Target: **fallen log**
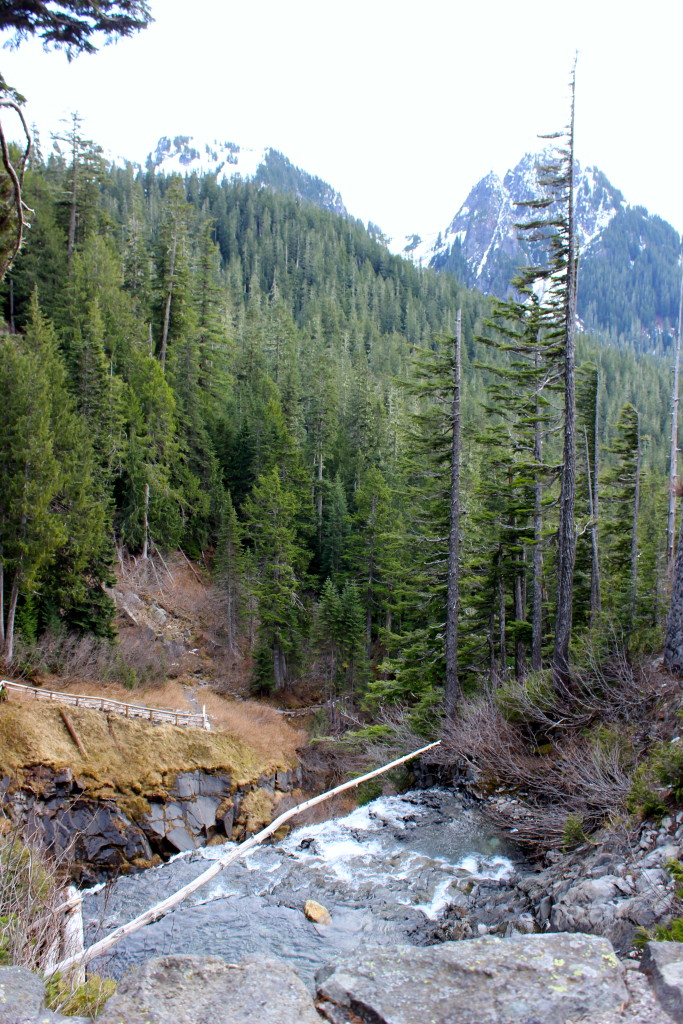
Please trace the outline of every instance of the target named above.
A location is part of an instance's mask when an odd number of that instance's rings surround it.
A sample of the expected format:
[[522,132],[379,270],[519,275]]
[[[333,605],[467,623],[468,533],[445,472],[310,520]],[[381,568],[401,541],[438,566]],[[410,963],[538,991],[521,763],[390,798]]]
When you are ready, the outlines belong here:
[[82,952],[65,959],[45,972],[45,977],[49,978],[56,973],[63,973],[77,967],[81,967],[103,955],[120,941],[143,927],[160,919],[186,898],[206,884],[230,864],[242,857],[248,851],[261,843],[294,816],[336,795],[384,773],[440,745],[438,741],[410,753],[385,765],[304,802],[285,812],[263,829],[215,862],[204,872],[187,885],[126,924],[120,927]]
[[60,708],[60,714],[67,729],[71,737],[84,759],[88,757],[87,751],[78,734],[71,720],[65,711]]

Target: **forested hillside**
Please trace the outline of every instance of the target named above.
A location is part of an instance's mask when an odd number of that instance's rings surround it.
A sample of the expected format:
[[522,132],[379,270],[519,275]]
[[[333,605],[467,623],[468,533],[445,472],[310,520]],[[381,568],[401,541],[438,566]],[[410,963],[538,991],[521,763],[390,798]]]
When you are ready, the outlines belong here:
[[[253,689],[278,692],[303,677],[371,712],[382,701],[410,703],[425,730],[436,724],[430,709],[442,699],[454,334],[462,311],[462,509],[460,563],[460,672],[466,688],[526,675],[532,659],[532,575],[542,586],[541,656],[552,650],[562,395],[550,353],[541,394],[533,350],[520,350],[510,326],[515,310],[492,308],[482,294],[390,254],[360,223],[270,187],[109,167],[75,124],[59,155],[35,160],[25,180],[25,201],[35,211],[25,247],[1,288],[6,328],[0,346],[2,411],[0,527],[5,658],[17,665],[44,632],[89,631],[112,643],[112,604],[104,588],[123,549],[139,557],[177,547],[210,563],[226,599],[227,642],[253,651]],[[634,646],[656,636],[664,601],[665,479],[670,380],[667,363],[579,339],[577,561],[574,601],[575,636],[604,620]],[[530,463],[532,423],[543,437],[543,455]],[[591,603],[599,558],[602,601]],[[530,414],[527,395],[537,393],[543,406]],[[533,504],[542,475],[541,505]]]

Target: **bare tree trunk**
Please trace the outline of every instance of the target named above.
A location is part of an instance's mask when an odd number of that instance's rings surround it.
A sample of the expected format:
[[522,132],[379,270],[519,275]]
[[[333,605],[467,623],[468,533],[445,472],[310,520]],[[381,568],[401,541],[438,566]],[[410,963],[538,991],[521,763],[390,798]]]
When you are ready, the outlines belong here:
[[451,416],[452,429],[448,572],[447,604],[445,649],[446,659],[445,704],[447,718],[453,718],[462,693],[458,677],[458,624],[459,602],[459,551],[460,529],[460,461],[461,427],[460,394],[462,313],[457,309],[456,332],[453,341],[453,394]]
[[679,676],[683,675],[683,535],[683,516],[681,518],[672,585],[671,603],[667,620],[664,648],[664,667],[673,674]]
[[143,530],[143,540],[142,559],[148,559],[148,537],[149,533],[148,526],[149,502],[150,494],[150,488],[149,483],[145,483],[144,492]]
[[595,487],[591,482],[591,470],[588,441],[585,433],[586,468],[589,502],[589,512],[591,519],[591,586],[590,609],[590,624],[592,628],[595,624],[597,615],[601,607],[599,555],[598,544],[598,532],[597,483],[597,457],[595,461]]
[[322,439],[322,423],[319,426],[319,448],[316,455],[317,469],[317,483],[316,506],[317,524],[318,550],[322,552],[323,516],[323,462]]
[[170,256],[168,289],[165,306],[159,357],[162,369],[165,370],[165,367],[172,301],[175,281],[175,268],[177,252],[177,230],[174,234]]
[[0,555],[0,649],[4,650],[5,642],[5,623],[4,600],[4,565]]
[[18,569],[14,575],[11,589],[7,615],[5,634],[4,649],[5,659],[9,666],[13,658],[14,648],[14,634],[16,610],[19,593],[19,580],[20,574]]
[[274,642],[272,647],[273,667],[273,672],[276,692],[282,690],[283,683],[281,675],[280,650],[278,643]]
[[[536,672],[541,671],[542,665],[543,594],[543,552],[542,547],[543,537],[542,528],[543,524],[542,509],[543,487],[540,470],[537,468],[534,479],[534,505],[533,528],[534,541],[533,556],[532,632],[531,669]],[[542,465],[543,449],[540,399],[537,393],[535,402],[534,445],[534,458],[538,467]],[[535,354],[535,364],[538,368],[539,353]]]
[[569,649],[572,625],[572,603],[576,544],[575,523],[576,459],[575,436],[575,340],[576,272],[574,192],[574,144],[575,76],[575,63],[571,79],[571,112],[569,130],[567,197],[567,260],[564,305],[564,437],[560,503],[560,519],[558,533],[558,580],[553,663],[553,678],[556,685],[562,686],[569,681]]
[[72,175],[71,194],[69,212],[68,246],[67,251],[67,266],[70,270],[72,262],[75,245],[77,210],[77,148],[76,127],[74,124],[74,135],[72,147]]
[[13,278],[11,275],[9,278],[9,331],[12,335],[16,334],[14,301],[14,295]]
[[639,422],[638,420],[638,429],[635,486],[631,544],[631,589],[629,623],[629,631],[633,629],[635,620],[637,589],[637,565],[638,549],[637,544],[640,501],[641,450]]
[[592,550],[591,583],[591,625],[593,625],[601,608],[601,582],[599,556],[599,536],[598,532],[599,510],[599,407],[598,403],[599,385],[599,374],[596,375],[595,411],[593,429],[594,434],[593,441],[593,464],[592,509],[593,525],[591,530]]
[[489,653],[489,680],[491,688],[494,689],[498,683],[498,677],[497,664],[495,652],[495,640],[494,636],[495,624],[495,614],[493,602],[492,601],[489,616],[488,643]]
[[[523,554],[519,553],[517,560],[520,564],[515,576],[514,585],[514,617],[517,622],[525,621],[526,615],[524,588],[524,565]],[[526,645],[523,639],[517,637],[515,644],[515,679],[519,682],[523,681],[527,676]]]
[[505,589],[502,574],[502,552],[499,550],[497,557],[498,573],[497,577],[498,599],[499,639],[499,678],[503,683],[507,678],[507,658],[506,633]]
[[683,313],[683,255],[681,261],[681,287],[679,299],[678,328],[676,336],[674,355],[672,403],[670,449],[669,500],[667,527],[667,569],[670,579],[673,573],[675,540],[677,460],[678,441],[679,374],[680,370],[681,336]]

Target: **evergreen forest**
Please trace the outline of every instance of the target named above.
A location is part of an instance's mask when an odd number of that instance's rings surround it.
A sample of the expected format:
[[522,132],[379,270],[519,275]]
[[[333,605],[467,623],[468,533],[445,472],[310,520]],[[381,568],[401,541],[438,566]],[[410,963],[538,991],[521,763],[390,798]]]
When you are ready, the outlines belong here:
[[[448,274],[418,268],[389,251],[364,224],[289,193],[260,183],[162,175],[155,169],[109,166],[75,119],[46,158],[36,149],[23,181],[23,198],[33,213],[22,249],[2,284],[0,496],[0,636],[7,665],[30,672],[31,649],[45,635],[90,634],[115,647],[114,606],[107,589],[124,554],[142,559],[177,548],[208,566],[226,599],[226,642],[243,654],[254,693],[282,693],[302,680],[317,683],[330,705],[342,703],[367,724],[387,705],[407,707],[418,732],[437,730],[447,681],[445,634],[450,620],[457,638],[457,693],[504,686],[552,662],[560,576],[565,379],[558,328],[560,261],[571,262],[549,238],[549,301],[538,300],[531,272],[508,303],[488,299]],[[671,361],[581,334],[576,340],[574,568],[570,591],[571,657],[578,657],[587,636],[625,645],[630,652],[658,647],[667,605],[666,531],[671,387]],[[449,548],[455,395],[458,399],[457,608],[449,610]],[[627,305],[618,331],[629,330]]]

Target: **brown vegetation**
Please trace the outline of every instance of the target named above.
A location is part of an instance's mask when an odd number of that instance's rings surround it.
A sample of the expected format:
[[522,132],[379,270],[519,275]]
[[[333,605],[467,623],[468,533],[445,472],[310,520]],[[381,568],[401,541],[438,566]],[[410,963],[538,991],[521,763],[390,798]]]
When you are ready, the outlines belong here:
[[68,900],[68,884],[58,866],[41,851],[27,845],[15,829],[9,828],[4,835],[0,833],[0,965],[23,966],[34,971],[41,970],[59,957],[62,922],[61,908]]
[[447,726],[442,747],[434,759],[447,764],[459,763],[488,795],[505,793],[487,804],[487,812],[499,825],[515,830],[515,839],[535,850],[557,848],[592,831],[612,814],[624,813],[634,774],[662,717],[664,677],[649,666],[635,667],[620,659],[597,671],[589,672],[559,690],[543,676],[530,677],[525,683],[508,684],[494,695],[464,704],[459,718]]
[[70,766],[88,797],[115,798],[124,811],[135,816],[147,808],[143,793],[148,795],[169,788],[178,772],[199,768],[230,773],[236,783],[243,784],[254,780],[264,773],[291,766],[294,759],[283,756],[280,749],[266,749],[262,743],[259,751],[238,735],[161,725],[70,707],[69,715],[89,755],[83,758],[65,727],[57,707],[14,700],[4,703],[0,717],[0,772],[20,781],[28,776],[34,766],[43,765],[57,769]]

